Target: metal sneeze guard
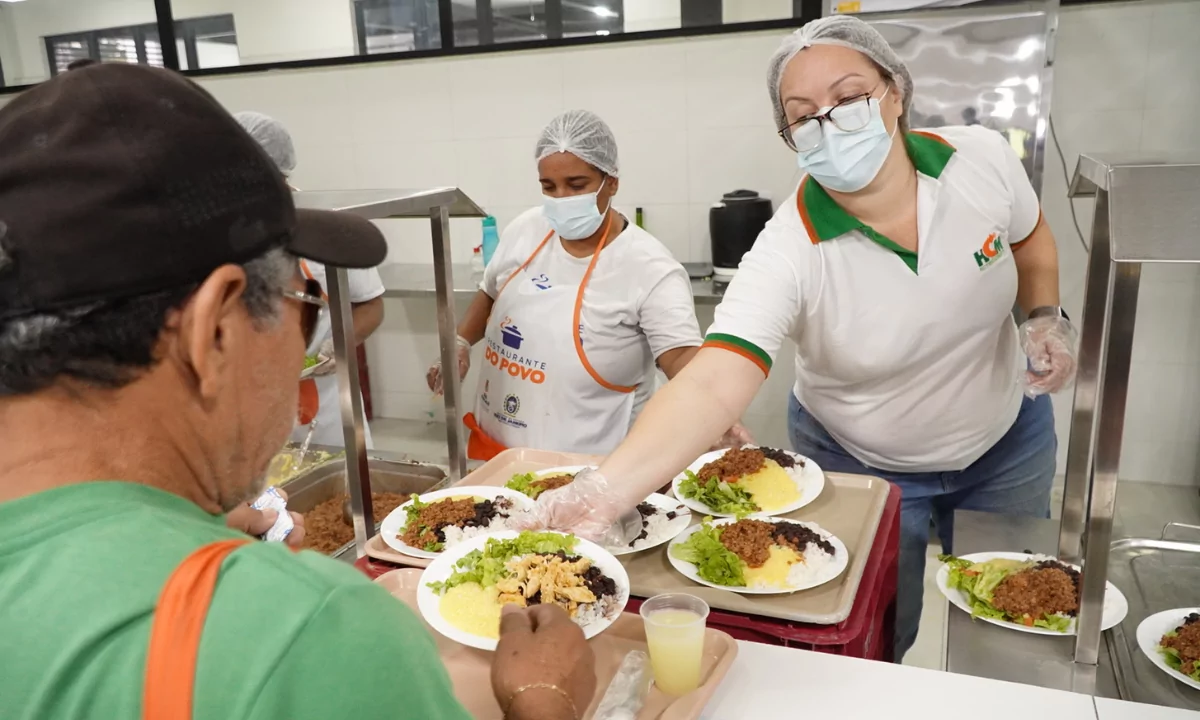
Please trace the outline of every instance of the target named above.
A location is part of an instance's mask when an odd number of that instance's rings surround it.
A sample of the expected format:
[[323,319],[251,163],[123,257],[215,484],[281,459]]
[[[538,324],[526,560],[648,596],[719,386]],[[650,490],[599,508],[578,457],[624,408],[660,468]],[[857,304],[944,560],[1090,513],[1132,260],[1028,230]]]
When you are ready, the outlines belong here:
[[[1116,155],[1081,155],[1069,193],[1070,197],[1095,196],[1095,205],[1080,335],[1079,365],[1069,439],[1063,507],[1058,554],[1064,561],[1081,563],[1084,570],[1074,662],[1093,666],[1099,662],[1105,585],[1108,578],[1119,467],[1141,268],[1145,263],[1200,263],[1200,154],[1144,157]],[[1173,551],[1185,546],[1200,554],[1200,545],[1172,543]]]
[[[457,187],[427,189],[296,192],[294,196],[297,208],[348,212],[370,220],[426,218],[431,222],[441,362],[444,368],[456,368],[456,331],[449,222],[450,217],[483,217],[487,214]],[[353,518],[357,556],[364,557],[367,540],[375,533],[376,520],[373,516],[368,460],[364,430],[365,421],[354,342],[347,270],[327,268],[327,289],[334,344],[344,442],[347,453],[347,486]],[[457,372],[444,373],[444,390],[450,482],[456,482],[465,475],[466,459],[458,422],[461,385]]]

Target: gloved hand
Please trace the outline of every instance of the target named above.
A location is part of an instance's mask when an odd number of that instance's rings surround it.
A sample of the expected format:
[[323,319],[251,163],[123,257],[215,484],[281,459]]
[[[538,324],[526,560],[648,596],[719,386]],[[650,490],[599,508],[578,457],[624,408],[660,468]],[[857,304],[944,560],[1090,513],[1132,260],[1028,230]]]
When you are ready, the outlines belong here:
[[333,338],[331,337],[325,340],[318,349],[318,357],[329,358],[329,362],[323,365],[312,374],[315,376],[324,376],[332,374],[336,371],[335,351]]
[[1057,392],[1067,385],[1074,377],[1077,365],[1077,331],[1067,319],[1060,317],[1041,317],[1027,320],[1019,330],[1021,345],[1029,360],[1030,368],[1025,375],[1025,394],[1030,398]]
[[[627,529],[617,497],[606,478],[595,469],[585,469],[576,475],[571,483],[560,488],[542,493],[532,509],[514,516],[509,525],[519,530],[552,530],[571,533],[600,544],[610,546],[625,546],[638,535],[642,527],[640,514],[633,508],[629,517],[636,515],[636,531],[631,521]],[[634,535],[626,537],[631,529]]]
[[712,451],[734,448],[740,448],[746,445],[750,445],[754,444],[754,440],[748,430],[740,422],[734,424],[730,429],[726,431],[710,449]]
[[[464,379],[470,369],[470,357],[471,343],[461,336],[456,336],[458,373],[460,382]],[[430,389],[436,395],[442,395],[444,389],[441,362],[439,358],[429,369],[427,373],[427,382]]]

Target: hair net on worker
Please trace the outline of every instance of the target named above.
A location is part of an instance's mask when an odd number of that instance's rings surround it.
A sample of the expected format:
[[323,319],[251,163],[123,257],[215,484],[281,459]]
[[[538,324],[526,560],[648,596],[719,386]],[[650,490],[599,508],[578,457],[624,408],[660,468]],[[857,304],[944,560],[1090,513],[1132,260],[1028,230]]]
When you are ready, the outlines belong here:
[[833,15],[809,22],[785,38],[770,60],[768,76],[768,87],[775,115],[776,127],[781,130],[788,125],[781,97],[780,83],[788,63],[802,50],[815,45],[837,45],[858,51],[878,64],[898,87],[903,96],[903,119],[905,123],[912,100],[913,82],[907,67],[879,32],[862,20],[848,15]]
[[573,110],[561,114],[550,121],[541,134],[536,145],[535,160],[539,161],[548,156],[558,152],[569,152],[608,175],[619,177],[618,151],[615,138],[609,126],[595,114],[586,110]]
[[255,112],[239,112],[234,117],[242,126],[260,145],[267,153],[285,177],[293,172],[297,164],[294,144],[289,133],[280,122],[266,115]]

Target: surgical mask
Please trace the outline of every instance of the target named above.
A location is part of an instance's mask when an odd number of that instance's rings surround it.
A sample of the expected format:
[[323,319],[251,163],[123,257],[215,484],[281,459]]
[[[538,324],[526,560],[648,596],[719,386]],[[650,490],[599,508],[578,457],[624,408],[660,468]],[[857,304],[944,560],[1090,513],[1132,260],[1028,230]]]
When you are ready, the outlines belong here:
[[[871,183],[884,165],[891,148],[892,140],[899,126],[889,134],[883,123],[879,102],[864,101],[869,118],[864,126],[854,131],[843,131],[827,118],[822,124],[823,139],[817,147],[797,154],[798,165],[823,187],[839,192],[851,193],[861,190]],[[821,113],[829,112],[830,108],[823,108]]]
[[543,213],[553,229],[562,239],[570,241],[584,239],[591,236],[600,228],[604,215],[598,208],[598,194],[606,182],[607,177],[596,192],[558,198],[543,196]]

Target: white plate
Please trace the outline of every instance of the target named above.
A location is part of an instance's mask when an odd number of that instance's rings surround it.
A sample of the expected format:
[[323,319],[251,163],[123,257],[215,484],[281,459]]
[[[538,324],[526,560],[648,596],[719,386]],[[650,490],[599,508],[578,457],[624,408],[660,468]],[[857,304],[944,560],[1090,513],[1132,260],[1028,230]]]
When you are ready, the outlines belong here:
[[[533,501],[522,493],[504,488],[491,486],[459,486],[424,494],[419,494],[420,500],[425,503],[452,498],[470,496],[493,500],[502,497],[512,500],[514,505],[513,512],[530,509],[533,505]],[[407,525],[406,509],[413,504],[411,500],[393,510],[380,525],[380,534],[387,545],[398,552],[414,557],[430,559],[440,557],[443,553],[432,552],[409,546],[400,539]]]
[[644,500],[662,511],[675,511],[679,514],[673,519],[668,521],[661,532],[656,536],[652,535],[636,543],[634,547],[616,548],[605,548],[614,555],[620,556],[642,551],[659,546],[672,540],[689,527],[692,521],[691,511],[677,500],[662,494],[654,493]]
[[[849,553],[843,542],[838,538],[814,523],[786,520],[785,521],[805,526],[817,532],[834,547],[834,562],[829,566],[828,571],[806,584],[788,588],[760,588],[738,587],[715,584],[701,578],[694,564],[677,559],[670,551],[674,546],[686,542],[688,538],[703,526],[699,524],[691,527],[682,533],[673,541],[668,549],[667,556],[672,566],[679,572],[693,581],[710,587],[743,594],[785,594],[813,588],[835,579],[843,573],[849,564]],[[733,518],[725,518],[712,521],[713,526],[729,525],[738,521]]]
[[1162,636],[1182,625],[1184,618],[1192,613],[1200,613],[1200,608],[1192,607],[1163,611],[1148,617],[1139,624],[1136,633],[1138,645],[1141,650],[1152,663],[1175,679],[1200,691],[1200,683],[1170,667],[1157,649]]
[[[514,539],[519,533],[515,531],[503,531],[492,535],[468,540],[448,550],[430,564],[423,573],[417,592],[418,607],[425,620],[436,630],[448,638],[468,646],[486,650],[495,650],[497,643],[496,639],[468,633],[457,628],[442,617],[440,610],[441,597],[428,588],[428,583],[444,581],[450,577],[458,560],[474,550],[481,549],[490,538],[503,539]],[[607,617],[592,622],[582,627],[586,638],[591,639],[610,626],[622,613],[629,599],[629,578],[623,566],[613,555],[594,543],[578,538],[574,553],[587,558],[606,575],[615,581],[617,593]]]
[[[1108,630],[1121,622],[1128,612],[1128,602],[1124,595],[1109,581],[1106,587],[1102,620],[1102,630]],[[970,614],[971,610],[966,594],[962,591],[948,587],[949,567],[943,563],[937,573],[936,582],[940,591],[953,605]],[[985,617],[975,618],[999,626],[1027,633],[1054,636],[1074,636],[1076,619],[1071,619],[1067,631],[1062,633],[1046,628],[1030,627],[1017,623]],[[978,563],[995,559],[1030,560],[1039,560],[1055,559],[1048,556],[1033,554],[1010,552],[983,552],[960,556],[962,559]],[[1079,571],[1079,566],[1066,564]]]
[[[794,452],[783,451],[804,464],[796,483],[801,496],[798,500],[786,506],[775,510],[756,513],[747,517],[759,519],[786,514],[806,506],[815,500],[823,490],[826,478],[820,467],[812,460]],[[683,497],[679,489],[680,483],[686,479],[686,473],[681,473],[672,481],[672,493],[686,506],[699,513],[716,517],[734,517],[734,514],[717,512],[697,500]],[[696,474],[705,465],[723,456],[728,450],[720,450],[704,454],[686,469]],[[759,446],[744,446],[750,448]]]

